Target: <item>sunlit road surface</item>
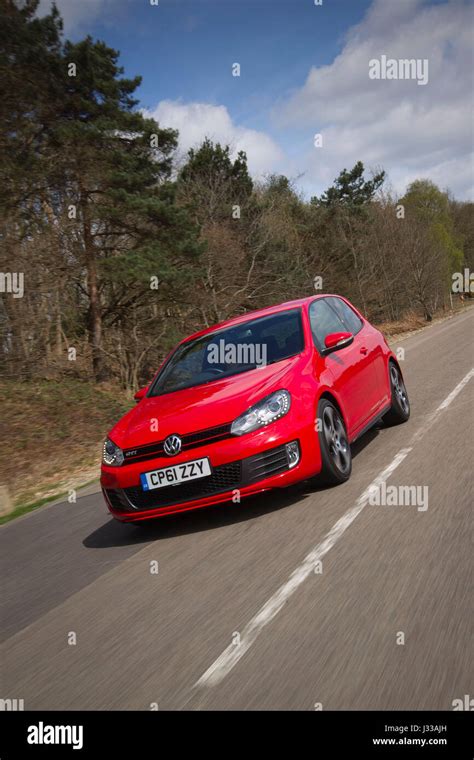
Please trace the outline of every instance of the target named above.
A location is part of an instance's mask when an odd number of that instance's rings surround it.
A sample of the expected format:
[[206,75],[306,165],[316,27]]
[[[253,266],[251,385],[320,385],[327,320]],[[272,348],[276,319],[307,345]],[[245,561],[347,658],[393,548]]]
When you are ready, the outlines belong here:
[[[402,365],[412,404],[412,417],[406,425],[373,431],[354,446],[353,475],[348,483],[332,489],[302,487],[158,521],[149,531],[117,523],[108,516],[100,494],[82,496],[76,504],[62,503],[43,508],[0,529],[2,568],[1,642],[1,698],[24,699],[25,709],[159,709],[305,709],[452,709],[453,701],[473,692],[473,551],[474,313],[472,309],[394,344],[406,350]],[[374,482],[392,494],[391,486],[418,486],[423,502],[393,506],[370,504],[366,490]]]

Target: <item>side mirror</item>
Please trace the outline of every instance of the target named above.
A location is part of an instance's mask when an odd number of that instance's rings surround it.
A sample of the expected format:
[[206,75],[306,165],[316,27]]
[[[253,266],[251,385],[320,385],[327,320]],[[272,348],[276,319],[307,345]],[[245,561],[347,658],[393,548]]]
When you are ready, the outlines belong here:
[[149,386],[139,389],[134,395],[134,399],[138,402],[142,400],[146,394]]
[[344,348],[348,346],[353,342],[354,338],[353,334],[349,332],[337,332],[328,334],[325,339],[325,348],[322,354],[326,355],[337,350]]

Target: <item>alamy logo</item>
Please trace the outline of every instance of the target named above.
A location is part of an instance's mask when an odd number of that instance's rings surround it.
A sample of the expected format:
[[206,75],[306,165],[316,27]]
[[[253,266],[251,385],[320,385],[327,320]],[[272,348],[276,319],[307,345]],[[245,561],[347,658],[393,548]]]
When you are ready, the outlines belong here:
[[465,694],[463,698],[457,698],[452,701],[452,707],[454,711],[474,711],[474,698],[471,698],[469,694]]
[[389,58],[385,55],[381,55],[380,59],[371,59],[369,62],[369,79],[396,80],[416,80],[418,85],[427,85],[429,78],[429,63],[428,59],[393,59]]
[[16,272],[0,272],[0,293],[9,293],[13,295],[13,298],[22,298],[24,294],[24,274]]
[[452,274],[452,293],[474,293],[474,271],[472,274],[469,269],[465,268],[463,272],[464,273],[458,272]]
[[68,745],[72,745],[73,749],[83,749],[83,726],[59,725],[60,726],[49,725],[39,721],[38,725],[29,725],[28,730],[27,743],[34,745],[46,744],[51,745],[55,744]]
[[248,365],[265,366],[267,362],[267,345],[264,343],[226,343],[225,339],[220,339],[219,341],[208,345],[207,350],[208,353],[207,360],[209,364],[232,365]]
[[0,699],[0,711],[24,711],[24,699],[19,699],[13,698],[15,699]]
[[401,486],[389,485],[388,487],[384,481],[380,486],[372,486],[369,493],[369,504],[372,506],[416,506],[418,511],[423,512],[428,509],[428,486]]

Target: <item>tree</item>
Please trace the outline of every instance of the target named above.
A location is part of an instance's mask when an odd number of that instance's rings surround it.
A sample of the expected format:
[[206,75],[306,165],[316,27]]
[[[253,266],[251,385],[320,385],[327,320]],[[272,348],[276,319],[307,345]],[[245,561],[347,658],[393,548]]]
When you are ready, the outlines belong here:
[[62,22],[55,5],[47,16],[40,18],[34,17],[40,0],[27,0],[21,5],[11,0],[0,0],[0,203],[4,214],[11,213],[20,204],[24,216],[28,211],[28,202],[37,190],[44,173],[43,153],[49,129],[60,107],[62,94],[61,79],[61,44]]
[[409,252],[410,268],[415,297],[423,309],[426,320],[430,321],[441,297],[443,301],[448,293],[451,298],[451,276],[454,271],[459,271],[463,260],[462,243],[455,233],[448,194],[443,192],[430,180],[419,179],[410,184],[400,202],[407,210],[406,219],[412,230],[412,245]]
[[316,196],[311,201],[322,206],[331,207],[342,205],[353,209],[364,205],[370,202],[385,180],[385,171],[381,171],[374,175],[371,180],[364,180],[364,166],[362,162],[358,161],[350,172],[344,168],[334,182],[334,184],[324,192],[319,200]]
[[[108,312],[114,316],[125,311],[136,298],[144,297],[143,284],[151,276],[170,281],[176,268],[176,259],[196,255],[199,251],[196,238],[197,230],[192,226],[184,210],[175,204],[174,188],[170,182],[173,152],[177,144],[177,134],[173,130],[160,128],[153,119],[147,119],[135,109],[137,102],[132,96],[141,79],[137,77],[132,80],[122,78],[123,69],[118,66],[118,52],[88,38],[77,44],[65,43],[64,62],[67,67],[75,65],[75,76],[65,80],[66,97],[61,118],[56,122],[54,136],[61,147],[63,175],[68,187],[69,200],[77,203],[79,210],[79,233],[87,275],[87,292],[89,300],[89,329],[92,345],[94,374],[97,380],[103,379],[102,328],[101,294],[113,283]],[[137,280],[143,282],[139,292],[132,286]]]
[[[467,267],[472,272],[474,272],[474,204],[471,202],[461,202],[450,199],[450,207],[454,230],[457,238],[463,250],[463,266]],[[473,297],[473,294],[469,293],[468,297]]]
[[[38,3],[30,1],[22,12],[7,0],[8,30],[18,35],[21,45],[9,42],[2,48],[0,62],[7,72],[9,114],[14,113],[20,126],[17,131],[10,116],[4,115],[5,150],[12,148],[8,169],[14,179],[8,190],[16,199],[9,207],[16,210],[17,239],[26,237],[20,223],[27,212],[35,226],[42,225],[53,241],[51,252],[52,268],[58,272],[65,266],[81,293],[81,306],[86,308],[86,327],[92,352],[93,373],[96,380],[105,379],[106,367],[103,340],[103,320],[124,322],[132,303],[158,297],[149,288],[150,276],[162,281],[160,297],[166,297],[167,289],[176,292],[186,263],[199,254],[198,231],[183,208],[175,204],[175,186],[171,181],[173,155],[177,144],[177,132],[160,128],[154,120],[145,118],[138,110],[134,94],[141,78],[126,79],[118,62],[119,54],[104,43],[87,38],[77,43],[60,43],[61,22],[55,9],[45,20],[32,17]],[[18,60],[29,85],[15,89],[16,73],[11,71]],[[43,64],[54,83],[51,87],[40,69]],[[37,49],[38,61],[32,55]]]
[[351,279],[355,281],[355,301],[363,311],[367,313],[367,289],[375,277],[374,262],[367,245],[367,241],[370,230],[371,218],[368,211],[377,191],[382,185],[385,179],[385,171],[380,171],[370,180],[364,179],[364,164],[359,160],[350,171],[343,169],[330,188],[319,198],[312,198],[311,204],[321,209],[325,214],[326,237],[333,254],[335,268],[338,273],[338,281],[346,281],[349,288]]
[[232,159],[229,146],[223,146],[219,143],[214,144],[210,139],[206,138],[198,149],[189,149],[187,161],[180,171],[178,179],[178,186],[181,197],[186,199],[186,203],[200,223],[230,217],[234,206],[241,206],[249,200],[253,187],[253,183],[248,171],[247,158],[244,151],[240,151],[235,159]]

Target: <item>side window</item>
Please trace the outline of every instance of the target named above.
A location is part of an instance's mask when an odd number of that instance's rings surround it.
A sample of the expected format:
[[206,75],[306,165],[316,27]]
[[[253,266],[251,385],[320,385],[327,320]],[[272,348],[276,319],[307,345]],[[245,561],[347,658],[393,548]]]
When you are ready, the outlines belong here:
[[348,331],[347,329],[335,311],[330,306],[327,299],[318,299],[310,305],[309,313],[311,328],[315,344],[320,352],[326,347],[324,341],[327,335],[331,333]]
[[332,297],[327,300],[334,309],[344,325],[345,329],[355,335],[361,330],[363,324],[358,316],[345,302],[338,298]]

